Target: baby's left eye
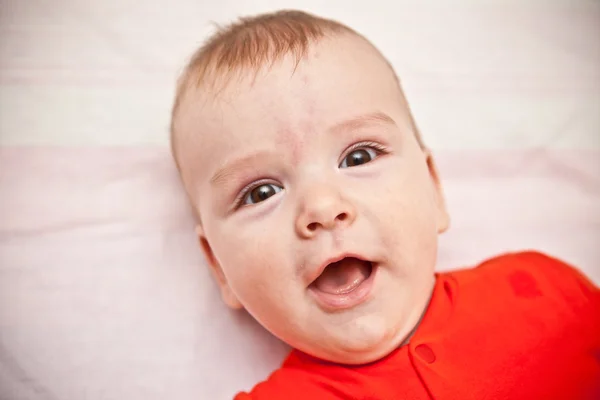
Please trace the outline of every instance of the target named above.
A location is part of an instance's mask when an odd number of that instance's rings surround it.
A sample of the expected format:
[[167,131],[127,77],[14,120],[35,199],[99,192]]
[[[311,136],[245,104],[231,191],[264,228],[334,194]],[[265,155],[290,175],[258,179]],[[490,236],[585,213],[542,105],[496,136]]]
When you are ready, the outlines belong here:
[[362,147],[352,151],[346,155],[338,167],[343,168],[352,167],[364,164],[369,162],[376,158],[378,154],[376,150],[372,148],[366,147]]

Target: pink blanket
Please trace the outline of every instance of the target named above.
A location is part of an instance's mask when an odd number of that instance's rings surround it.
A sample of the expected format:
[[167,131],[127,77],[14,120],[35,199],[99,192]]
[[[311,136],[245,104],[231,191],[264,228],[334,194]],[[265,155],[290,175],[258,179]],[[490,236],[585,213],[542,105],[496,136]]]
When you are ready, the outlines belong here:
[[[225,398],[265,377],[281,360],[287,349],[243,313],[231,312],[222,304],[197,247],[193,231],[193,221],[166,148],[33,148],[25,147],[0,149],[0,352],[0,393],[19,394],[10,399],[172,399]],[[549,252],[578,266],[596,281],[600,283],[600,151],[534,151],[442,152],[437,155],[452,218],[452,228],[441,237],[439,270],[466,266],[503,251],[533,248]]]

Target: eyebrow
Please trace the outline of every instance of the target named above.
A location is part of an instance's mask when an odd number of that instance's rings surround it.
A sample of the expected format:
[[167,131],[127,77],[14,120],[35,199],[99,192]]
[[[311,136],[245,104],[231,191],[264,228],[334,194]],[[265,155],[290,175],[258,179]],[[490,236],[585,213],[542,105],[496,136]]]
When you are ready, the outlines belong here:
[[356,130],[371,125],[375,124],[396,125],[395,121],[388,115],[382,112],[374,112],[367,114],[361,115],[342,122],[334,125],[328,130],[334,133],[340,133],[345,131]]
[[[341,122],[334,125],[327,130],[330,132],[336,134],[360,129],[366,126],[381,124],[390,125],[395,125],[395,121],[391,117],[384,113],[379,111],[358,116]],[[217,186],[226,183],[237,170],[258,160],[267,158],[271,152],[264,150],[246,155],[227,164],[218,170],[210,179],[210,184]]]
[[254,152],[237,159],[227,164],[221,168],[214,174],[210,180],[211,185],[220,185],[229,181],[231,177],[237,170],[255,162],[257,160],[264,159],[268,156],[270,152],[265,150],[259,150],[261,151]]

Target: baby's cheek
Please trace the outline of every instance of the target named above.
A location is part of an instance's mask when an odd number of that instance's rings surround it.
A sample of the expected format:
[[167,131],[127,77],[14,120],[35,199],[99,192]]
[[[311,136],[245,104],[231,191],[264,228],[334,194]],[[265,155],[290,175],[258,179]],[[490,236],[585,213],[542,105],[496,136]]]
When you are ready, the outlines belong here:
[[436,234],[435,211],[432,200],[425,187],[417,179],[409,177],[403,177],[404,179],[391,180],[380,187],[379,191],[372,192],[370,196],[371,208],[376,218],[382,240],[391,249],[398,252],[408,264],[414,264],[424,248],[428,248],[433,238]]
[[223,267],[227,269],[232,277],[236,280],[238,285],[251,287],[255,290],[263,289],[271,280],[276,280],[281,272],[276,266],[278,257],[277,246],[267,241],[259,240],[232,240],[229,245],[224,250]]
[[236,263],[240,270],[235,276],[231,284],[232,288],[247,311],[263,324],[268,324],[274,319],[279,321],[280,317],[289,313],[290,298],[295,297],[296,287],[290,285],[290,275],[285,273],[285,265],[278,265],[275,261],[274,255],[257,255],[252,259],[237,258]]
[[418,192],[417,188],[405,179],[380,179],[375,182],[371,190],[363,192],[369,196],[369,202],[373,210],[381,217],[387,220],[392,219],[405,219],[413,214],[417,208],[421,207],[422,197]]

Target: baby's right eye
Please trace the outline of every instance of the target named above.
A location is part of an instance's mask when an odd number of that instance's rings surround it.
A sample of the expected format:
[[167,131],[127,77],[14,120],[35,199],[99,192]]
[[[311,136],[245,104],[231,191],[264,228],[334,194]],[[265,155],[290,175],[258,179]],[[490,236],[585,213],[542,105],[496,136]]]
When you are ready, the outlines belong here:
[[278,193],[284,189],[282,187],[271,183],[266,184],[262,184],[255,187],[245,194],[242,200],[242,205],[246,205],[255,204],[261,202]]

